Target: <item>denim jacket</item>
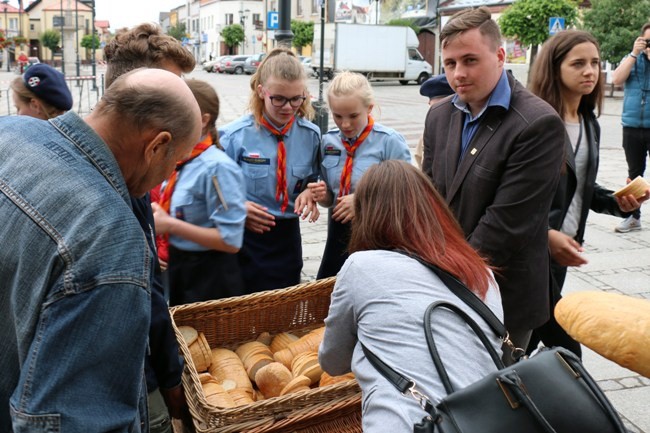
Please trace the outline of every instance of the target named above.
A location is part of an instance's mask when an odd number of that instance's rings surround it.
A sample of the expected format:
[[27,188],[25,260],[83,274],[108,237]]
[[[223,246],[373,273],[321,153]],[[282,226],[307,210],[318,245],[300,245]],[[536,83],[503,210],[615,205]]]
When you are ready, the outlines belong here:
[[48,122],[23,116],[0,118],[0,301],[0,431],[84,433],[93,432],[140,432],[146,429],[146,393],[143,370],[150,316],[149,277],[152,261],[143,233],[131,209],[127,187],[114,157],[100,137],[72,111]]

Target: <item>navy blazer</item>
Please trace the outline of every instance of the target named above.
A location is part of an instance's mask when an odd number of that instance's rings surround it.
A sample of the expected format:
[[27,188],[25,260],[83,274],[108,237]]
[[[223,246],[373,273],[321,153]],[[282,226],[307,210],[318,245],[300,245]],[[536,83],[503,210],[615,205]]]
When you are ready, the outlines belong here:
[[548,216],[553,195],[557,186],[564,157],[565,145],[568,139],[563,121],[551,106],[527,90],[509,74],[508,79],[512,94],[508,111],[498,106],[487,108],[465,155],[459,164],[464,114],[452,104],[450,97],[429,109],[425,124],[423,170],[431,179],[452,210],[471,245],[496,268],[496,278],[502,294],[506,327],[514,330],[533,329],[545,323],[549,317],[549,289]]

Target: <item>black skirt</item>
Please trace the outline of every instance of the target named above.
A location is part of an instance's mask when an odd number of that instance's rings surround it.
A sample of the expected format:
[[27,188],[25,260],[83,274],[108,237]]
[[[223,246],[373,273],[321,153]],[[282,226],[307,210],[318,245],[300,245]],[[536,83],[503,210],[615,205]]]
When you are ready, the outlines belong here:
[[245,230],[243,246],[239,253],[239,262],[245,283],[247,293],[253,293],[261,291],[289,287],[300,283],[301,273],[303,263],[302,258],[302,248],[299,221],[297,217],[289,219],[275,219],[276,225],[268,232],[260,234]]
[[320,267],[317,275],[317,279],[336,276],[348,257],[348,245],[351,233],[351,223],[349,222],[344,224],[336,221],[332,218],[332,209],[330,209],[329,214],[327,238],[324,252]]
[[245,294],[245,287],[236,254],[217,251],[192,252],[178,249],[169,245],[169,266],[170,306],[237,296]]

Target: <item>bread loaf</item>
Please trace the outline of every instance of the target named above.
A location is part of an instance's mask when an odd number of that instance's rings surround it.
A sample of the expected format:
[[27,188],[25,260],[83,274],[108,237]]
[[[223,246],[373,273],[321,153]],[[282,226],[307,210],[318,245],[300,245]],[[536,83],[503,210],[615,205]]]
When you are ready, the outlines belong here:
[[252,384],[241,360],[236,353],[230,350],[221,348],[212,349],[211,364],[208,371],[221,383],[227,380],[235,381],[235,388],[247,389],[252,391]]
[[276,397],[280,395],[282,391],[292,379],[292,374],[285,366],[277,362],[273,362],[259,369],[256,374],[255,379],[257,386],[264,396],[266,398]]
[[612,293],[590,291],[570,294],[564,297],[556,306],[554,313],[557,321],[571,337],[608,359],[624,367],[634,371],[646,377],[650,377],[650,301]]
[[310,332],[304,336],[288,345],[285,349],[280,350],[273,355],[275,360],[282,363],[288,368],[290,368],[294,357],[299,354],[305,352],[317,352],[320,344],[322,340],[325,328],[321,327]]
[[250,379],[255,380],[256,373],[261,368],[273,362],[273,355],[268,346],[258,341],[253,341],[241,345],[235,351],[242,361],[245,369]]

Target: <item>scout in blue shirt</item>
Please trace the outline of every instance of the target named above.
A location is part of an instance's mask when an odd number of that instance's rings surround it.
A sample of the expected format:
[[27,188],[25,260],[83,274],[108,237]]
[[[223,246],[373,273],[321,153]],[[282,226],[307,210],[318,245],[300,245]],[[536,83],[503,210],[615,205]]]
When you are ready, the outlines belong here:
[[411,158],[409,149],[403,137],[391,128],[375,123],[371,115],[374,104],[372,88],[366,78],[361,74],[349,72],[342,72],[335,77],[328,88],[328,102],[335,122],[338,128],[330,131],[322,138],[321,154],[323,181],[310,183],[309,188],[312,192],[314,199],[324,206],[329,207],[328,237],[317,279],[336,275],[347,258],[347,245],[350,236],[351,222],[354,217],[353,199],[355,186],[369,167],[382,161],[396,159],[410,162]]
[[246,186],[247,206],[246,228],[243,247],[238,256],[248,293],[291,286],[299,283],[302,266],[302,253],[299,217],[315,221],[318,217],[318,210],[310,192],[305,190],[308,182],[317,178],[319,172],[318,155],[320,136],[318,128],[306,119],[313,114],[306,85],[306,78],[301,63],[291,51],[284,49],[275,49],[266,57],[251,80],[252,91],[250,105],[252,114],[244,116],[220,129],[220,141],[228,154],[242,169]]
[[201,108],[203,123],[202,142],[196,145],[189,159],[178,164],[175,172],[164,187],[159,206],[155,204],[156,232],[169,235],[169,260],[170,306],[240,295],[245,293],[243,280],[236,255],[242,244],[246,214],[244,181],[241,170],[218,146],[212,137],[217,137],[215,125],[219,109],[219,99],[213,87],[204,81],[186,80]]

